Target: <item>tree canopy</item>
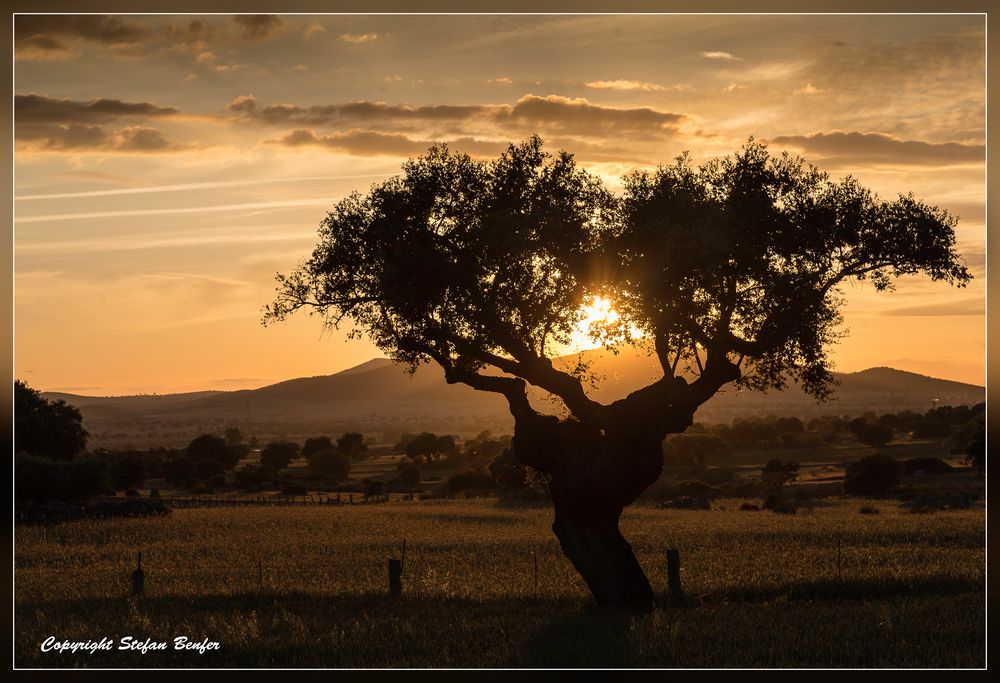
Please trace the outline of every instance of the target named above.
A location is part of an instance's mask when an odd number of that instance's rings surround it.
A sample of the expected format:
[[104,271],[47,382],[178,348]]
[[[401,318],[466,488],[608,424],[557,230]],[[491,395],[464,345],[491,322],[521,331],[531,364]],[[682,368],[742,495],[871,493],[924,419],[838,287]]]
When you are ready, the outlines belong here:
[[694,409],[730,381],[755,389],[779,388],[794,380],[819,398],[828,395],[832,381],[827,347],[838,338],[840,285],[850,280],[870,282],[878,290],[891,289],[896,276],[921,273],[959,286],[971,279],[955,248],[954,216],[907,195],[884,201],[849,176],[837,182],[796,156],[774,156],[752,139],[733,155],[696,167],[686,154],[654,171],[628,174],[621,197],[610,193],[597,178],[577,167],[570,153],[546,154],[536,136],[487,161],[475,160],[441,145],[404,164],[402,175],[340,201],[321,224],[319,245],[297,271],[279,277],[277,297],[265,312],[265,322],[279,320],[303,306],[321,314],[329,326],[350,320],[352,335],[368,335],[389,357],[412,366],[434,360],[444,368],[447,380],[505,394],[514,407],[525,403],[523,379],[560,397],[574,417],[601,425],[616,415],[615,405],[603,406],[587,397],[579,377],[552,365],[550,358],[566,345],[582,318],[581,305],[594,296],[609,296],[621,318],[597,332],[608,345],[645,344],[659,359],[665,378],[647,388],[669,403]]
[[14,452],[24,451],[32,455],[62,460],[70,460],[85,449],[88,435],[82,424],[83,419],[79,409],[60,400],[49,401],[41,397],[40,393],[20,380],[14,380]]

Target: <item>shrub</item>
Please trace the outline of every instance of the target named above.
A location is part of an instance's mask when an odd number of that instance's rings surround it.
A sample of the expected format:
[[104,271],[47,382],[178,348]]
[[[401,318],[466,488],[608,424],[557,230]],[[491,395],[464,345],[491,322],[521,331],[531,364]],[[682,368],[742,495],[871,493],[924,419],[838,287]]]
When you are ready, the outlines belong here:
[[478,470],[467,470],[456,473],[449,477],[446,482],[446,488],[450,496],[463,492],[468,491],[477,491],[482,492],[494,490],[497,485],[493,477],[484,469]]
[[421,472],[419,467],[414,464],[407,464],[398,472],[396,479],[402,484],[409,486],[415,486],[420,483],[421,477]]
[[299,446],[292,442],[272,442],[265,447],[261,453],[260,459],[261,465],[268,465],[278,469],[286,468],[299,454]]
[[306,495],[308,492],[305,486],[299,483],[293,482],[283,484],[281,491],[282,494],[291,496],[300,495]]
[[207,480],[224,473],[227,468],[220,462],[215,460],[207,459],[197,462],[195,469],[195,476],[200,479]]
[[877,495],[889,493],[897,486],[902,477],[903,469],[899,462],[885,454],[877,453],[859,459],[850,463],[846,467],[844,482],[844,489],[846,493],[856,495]]
[[307,439],[301,449],[300,455],[308,461],[311,460],[312,456],[320,451],[329,450],[333,450],[335,447],[330,438],[325,436],[320,436]]
[[309,461],[309,469],[316,473],[339,480],[348,478],[350,466],[350,460],[344,453],[332,448],[329,448],[313,453]]
[[779,459],[771,459],[766,464],[761,473],[762,495],[766,498],[780,499],[785,486],[797,477],[799,468],[799,462],[792,460],[783,461]]
[[15,457],[15,500],[19,503],[33,501],[38,502],[48,500],[71,501],[79,501],[105,493],[110,489],[110,480],[106,463],[93,459],[86,458],[75,461],[58,461],[43,457],[36,457],[21,453]]
[[511,449],[505,449],[490,463],[488,470],[495,484],[501,489],[509,492],[521,490],[527,486],[527,468],[515,456]]
[[141,487],[145,481],[146,475],[146,469],[145,464],[142,459],[136,456],[129,456],[118,459],[111,464],[110,470],[112,485],[115,490],[123,490]]
[[194,462],[206,460],[215,460],[223,464],[225,469],[231,469],[237,465],[239,458],[238,454],[228,446],[224,439],[214,435],[204,434],[194,438],[187,448],[187,457]]
[[163,465],[164,478],[171,484],[175,486],[179,486],[193,477],[195,472],[195,465],[193,461],[186,457],[181,457],[165,461]]
[[361,433],[353,432],[349,432],[343,434],[337,441],[337,449],[344,454],[350,459],[362,459],[367,451],[367,447],[364,437]]
[[237,486],[243,488],[258,487],[263,483],[272,481],[276,478],[277,472],[275,468],[265,465],[252,465],[248,464],[241,467],[235,471],[235,482]]

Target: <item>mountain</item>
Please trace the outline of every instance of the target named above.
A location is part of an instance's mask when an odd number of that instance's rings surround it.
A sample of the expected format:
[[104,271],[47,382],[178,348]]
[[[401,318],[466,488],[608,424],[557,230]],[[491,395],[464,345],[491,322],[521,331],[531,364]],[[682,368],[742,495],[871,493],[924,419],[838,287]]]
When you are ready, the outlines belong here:
[[[252,390],[115,397],[94,397],[45,393],[47,399],[62,399],[79,407],[91,432],[114,424],[121,432],[131,421],[156,422],[178,425],[188,422],[287,425],[318,423],[345,425],[357,424],[369,431],[384,431],[401,426],[442,431],[478,431],[477,425],[509,425],[510,419],[503,397],[444,382],[443,372],[435,365],[422,365],[411,375],[387,359],[375,359],[333,375],[294,379]],[[828,413],[855,415],[868,411],[883,413],[907,409],[922,412],[935,405],[975,404],[985,399],[984,387],[940,379],[880,366],[859,372],[835,375],[839,383],[832,401],[820,404],[796,388],[762,394],[726,388],[701,408],[695,419],[708,422],[730,422],[734,417],[771,414],[807,417]],[[624,396],[658,377],[654,360],[637,352],[614,354],[596,350],[558,360],[567,367],[582,359],[590,364],[590,372],[602,381],[588,392],[594,399],[606,403]],[[539,391],[532,400],[542,410],[554,410]]]

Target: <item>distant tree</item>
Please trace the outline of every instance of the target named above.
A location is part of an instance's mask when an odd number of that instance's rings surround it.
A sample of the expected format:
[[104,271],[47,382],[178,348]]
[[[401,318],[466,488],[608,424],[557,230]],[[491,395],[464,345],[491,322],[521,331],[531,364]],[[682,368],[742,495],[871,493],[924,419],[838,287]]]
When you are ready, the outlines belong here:
[[188,445],[186,453],[187,458],[195,463],[205,460],[215,460],[223,464],[226,469],[232,469],[238,462],[238,455],[221,437],[209,434],[204,434],[197,437]]
[[421,472],[419,467],[413,463],[403,464],[395,478],[402,484],[406,486],[415,486],[421,482]]
[[442,436],[427,432],[423,432],[415,437],[406,444],[405,449],[406,455],[415,461],[430,462],[441,457],[456,452],[456,445],[453,437],[448,435]]
[[[630,173],[619,196],[577,166],[570,153],[546,154],[535,136],[491,160],[476,160],[439,146],[403,165],[403,175],[375,186],[365,195],[351,194],[327,212],[313,256],[291,274],[279,277],[278,295],[265,314],[265,322],[280,320],[302,307],[316,308],[330,325],[349,324],[356,334],[365,334],[390,357],[413,368],[430,361],[441,365],[446,381],[503,395],[515,420],[514,451],[521,462],[550,475],[555,535],[599,604],[649,612],[655,605],[653,589],[618,526],[621,513],[662,473],[662,440],[691,426],[695,412],[728,383],[750,390],[781,388],[794,381],[815,397],[828,397],[834,385],[826,348],[838,338],[843,284],[868,280],[876,291],[891,289],[895,277],[917,274],[963,286],[971,278],[955,247],[955,217],[908,196],[884,202],[850,176],[837,182],[790,154],[772,158],[765,146],[751,140],[734,155],[695,167],[687,154],[653,172]],[[569,343],[583,316],[582,306],[600,295],[611,300],[619,317],[595,332],[607,346],[650,343],[664,375],[619,401],[604,405],[587,394],[582,377],[553,363],[552,354]],[[527,383],[559,398],[569,416],[544,415],[532,406]]]
[[55,460],[51,458],[34,456],[22,452],[15,455],[14,468],[14,497],[16,503],[21,504],[51,500],[78,502],[108,492],[111,485],[106,462],[90,458],[82,458],[71,461]]
[[505,449],[490,463],[488,470],[496,484],[501,490],[510,492],[523,490],[527,485],[528,475],[526,466],[518,460],[511,449]]
[[299,446],[292,442],[271,442],[261,452],[260,460],[261,464],[269,465],[278,469],[286,468],[299,454]]
[[163,465],[163,470],[164,478],[171,484],[175,486],[180,486],[193,477],[195,472],[195,464],[189,457],[180,457],[165,461]]
[[239,445],[243,443],[243,435],[240,429],[236,427],[230,427],[225,430],[224,435],[227,444],[231,446]]
[[798,462],[793,460],[783,461],[779,459],[770,459],[763,468],[761,474],[762,494],[766,499],[771,498],[780,500],[783,494],[784,489],[787,484],[797,478],[800,466]]
[[350,467],[350,459],[337,449],[332,448],[329,448],[313,453],[308,462],[309,469],[314,472],[334,479],[341,480],[347,479]]
[[985,472],[986,462],[986,440],[985,413],[979,410],[976,415],[954,432],[951,438],[952,452],[965,454],[967,462],[981,472]]
[[685,464],[696,467],[704,467],[708,459],[719,455],[726,451],[727,443],[719,437],[706,434],[691,434],[685,433],[671,436],[668,440],[674,448],[677,459]]
[[144,484],[146,476],[146,469],[145,464],[142,458],[133,455],[121,458],[111,464],[110,470],[112,485],[115,490],[125,490],[133,488],[139,488]]
[[892,439],[893,431],[891,427],[879,422],[873,423],[859,418],[851,422],[851,430],[860,443],[871,446],[877,447],[881,447],[885,445]]
[[41,397],[40,393],[18,379],[14,381],[14,450],[54,459],[70,460],[85,449],[88,434],[82,424],[83,419],[79,409],[60,400],[49,401]]
[[857,495],[883,495],[892,491],[901,481],[903,473],[903,468],[901,464],[891,457],[882,453],[876,453],[848,463],[845,469],[844,487],[845,493]]
[[349,432],[342,435],[337,441],[337,449],[351,459],[360,459],[367,449],[364,437],[361,433],[353,432]]
[[195,463],[195,476],[200,479],[209,480],[218,475],[224,475],[226,468],[224,464],[216,460],[206,459]]
[[331,450],[335,448],[333,443],[329,437],[323,436],[308,438],[304,443],[301,450],[300,455],[309,462],[314,454],[326,450]]

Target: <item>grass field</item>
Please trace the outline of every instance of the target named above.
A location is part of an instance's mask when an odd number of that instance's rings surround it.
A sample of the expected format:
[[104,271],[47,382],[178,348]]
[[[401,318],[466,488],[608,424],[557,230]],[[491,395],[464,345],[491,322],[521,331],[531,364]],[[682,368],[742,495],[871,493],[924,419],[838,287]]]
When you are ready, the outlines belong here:
[[[701,512],[634,507],[626,511],[622,527],[657,590],[666,586],[665,548],[680,548],[688,605],[664,607],[651,617],[638,618],[602,613],[591,607],[585,585],[561,553],[551,532],[548,508],[504,509],[493,499],[420,501],[361,506],[177,510],[168,518],[76,522],[16,529],[15,661],[18,666],[461,667],[575,666],[590,667],[983,666],[985,662],[985,543],[983,509],[904,515],[893,501],[876,502],[880,515],[860,515],[858,500],[833,500],[793,516],[737,511],[738,500],[717,501],[724,509]],[[173,652],[41,653],[39,645],[48,636],[71,641],[129,636],[166,642],[179,635],[220,642],[220,650],[203,653]],[[399,556],[405,538],[404,599],[391,602],[386,596],[386,558]],[[147,594],[135,603],[127,595],[136,550],[143,550]]]

